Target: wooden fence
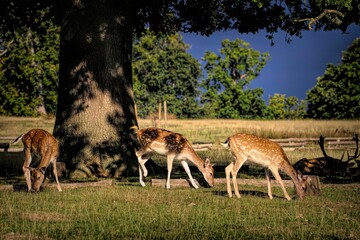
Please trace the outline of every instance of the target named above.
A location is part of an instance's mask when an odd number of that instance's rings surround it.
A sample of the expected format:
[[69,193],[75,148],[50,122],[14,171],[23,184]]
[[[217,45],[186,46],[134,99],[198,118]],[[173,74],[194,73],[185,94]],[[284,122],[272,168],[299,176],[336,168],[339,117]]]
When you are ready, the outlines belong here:
[[[319,148],[318,142],[320,138],[286,138],[284,139],[269,139],[272,141],[277,143],[286,151],[292,151],[296,149],[298,150],[305,149],[310,149]],[[356,144],[352,137],[325,137],[325,148],[330,149],[347,150],[356,148]],[[213,143],[199,142],[193,142],[193,146],[196,151],[203,151],[211,149],[213,147]]]
[[[296,149],[300,150],[303,149],[309,149],[319,148],[318,142],[320,138],[287,138],[283,139],[269,139],[277,143],[284,148],[285,151],[292,151]],[[333,149],[344,150],[353,149],[356,147],[355,142],[352,137],[325,137],[325,148],[329,149]],[[13,152],[22,151],[22,148],[18,146],[12,147],[9,143],[15,140],[16,137],[0,137],[0,151],[6,151]],[[203,151],[210,150],[215,144],[211,142],[194,142],[192,145],[196,151]]]

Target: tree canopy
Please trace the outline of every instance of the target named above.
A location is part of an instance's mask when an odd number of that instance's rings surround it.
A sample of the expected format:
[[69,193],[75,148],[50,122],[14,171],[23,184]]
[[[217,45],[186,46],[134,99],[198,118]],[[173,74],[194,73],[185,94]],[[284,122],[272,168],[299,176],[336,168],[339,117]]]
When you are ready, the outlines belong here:
[[307,92],[308,108],[308,115],[313,118],[320,119],[358,119],[360,114],[360,38],[357,38],[346,51],[343,52],[341,63],[337,65],[329,64],[327,67],[323,76],[317,78],[317,82],[315,86]]
[[[281,0],[272,1],[268,0],[196,0],[192,1],[176,0],[137,0],[131,2],[133,18],[131,26],[140,36],[148,27],[155,32],[169,33],[186,32],[193,32],[208,35],[214,32],[233,29],[243,33],[255,33],[261,30],[265,30],[269,33],[268,37],[272,39],[272,34],[280,30],[287,32],[291,36],[301,36],[302,31],[311,29],[318,30],[330,30],[339,29],[345,32],[348,26],[353,23],[359,25],[360,13],[360,6],[358,0],[289,0],[285,1]],[[37,9],[49,8],[52,16],[56,18],[59,25],[67,8],[71,5],[71,1],[37,0],[0,0],[0,25],[1,39],[5,40],[4,36],[11,37],[12,33],[21,26],[35,29],[40,25],[36,16]],[[81,9],[88,4],[85,0],[74,3]]]
[[268,118],[273,119],[303,119],[306,115],[306,107],[307,103],[303,100],[299,102],[299,101],[295,96],[291,96],[287,97],[286,96],[285,94],[281,94],[275,93],[274,95],[269,98],[268,114]]
[[251,48],[249,43],[239,39],[232,41],[225,39],[221,45],[220,54],[210,52],[206,52],[203,58],[205,65],[206,77],[201,84],[205,91],[201,99],[204,106],[204,110],[206,114],[211,115],[208,117],[225,118],[260,118],[265,116],[265,103],[262,99],[263,89],[246,89],[250,82],[257,76],[265,65],[269,57],[269,53],[261,53]]
[[[0,114],[20,116],[34,116],[39,112],[43,114],[50,113],[55,115],[58,83],[58,56],[60,40],[59,35],[60,27],[54,23],[54,18],[49,7],[38,4],[31,9],[20,5],[15,7],[20,8],[24,7],[25,14],[35,22],[31,24],[24,22],[21,16],[16,15],[16,10],[8,8],[6,12],[2,11],[2,24],[0,24],[0,50],[2,48],[0,68],[1,73],[0,78]],[[4,10],[5,5],[1,5],[1,9]]]
[[134,43],[133,54],[133,65],[134,93],[139,117],[144,118],[151,114],[156,113],[159,102],[167,101],[168,105],[168,112],[175,115],[180,118],[195,118],[199,113],[199,107],[196,101],[198,94],[198,79],[201,73],[200,63],[187,52],[189,46],[185,44],[179,34],[175,34],[167,36],[157,36],[148,30],[139,40]]

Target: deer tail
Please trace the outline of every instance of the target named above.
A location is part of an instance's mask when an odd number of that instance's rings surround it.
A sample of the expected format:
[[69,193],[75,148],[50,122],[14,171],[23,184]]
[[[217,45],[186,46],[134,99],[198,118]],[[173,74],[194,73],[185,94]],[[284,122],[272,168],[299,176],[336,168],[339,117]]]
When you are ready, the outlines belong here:
[[139,127],[135,125],[129,128],[132,130],[136,133],[139,131]]
[[229,137],[224,143],[219,143],[225,148],[229,148],[230,141]]
[[25,134],[23,134],[21,135],[14,140],[11,145],[14,145],[18,143],[22,138]]

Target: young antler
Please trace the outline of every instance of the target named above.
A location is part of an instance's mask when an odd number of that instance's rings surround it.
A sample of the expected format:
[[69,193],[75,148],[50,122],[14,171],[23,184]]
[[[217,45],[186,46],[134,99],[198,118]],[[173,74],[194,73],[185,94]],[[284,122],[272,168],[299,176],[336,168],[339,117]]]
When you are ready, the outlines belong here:
[[359,147],[359,139],[357,134],[355,134],[354,138],[353,136],[353,140],[354,140],[356,145],[355,152],[353,156],[350,156],[348,152],[347,153],[348,157],[348,161],[353,160],[356,162],[358,170],[360,169],[360,160],[357,159],[360,157],[359,149],[358,151]]
[[324,145],[325,141],[324,141],[326,137],[323,137],[322,134],[319,138],[319,139],[318,143],[325,158],[329,158],[329,157],[326,152],[325,149]]
[[348,157],[348,161],[353,160],[357,160],[355,159],[359,158],[360,154],[358,150],[359,146],[359,139],[357,134],[355,134],[355,136],[353,138],[354,142],[355,140],[356,147],[355,152],[353,156],[350,156],[348,152],[347,153]]

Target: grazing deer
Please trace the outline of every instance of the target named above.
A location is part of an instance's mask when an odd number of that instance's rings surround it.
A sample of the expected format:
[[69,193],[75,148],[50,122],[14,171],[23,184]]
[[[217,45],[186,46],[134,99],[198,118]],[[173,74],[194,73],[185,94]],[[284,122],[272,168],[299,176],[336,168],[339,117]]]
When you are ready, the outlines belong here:
[[181,135],[167,130],[155,128],[138,129],[135,125],[132,129],[136,132],[140,147],[136,152],[139,164],[139,175],[140,185],[145,186],[142,178],[147,176],[148,172],[145,166],[146,161],[148,160],[153,153],[167,156],[167,169],[168,171],[166,183],[166,188],[170,189],[170,177],[172,169],[173,161],[175,159],[180,161],[188,176],[193,187],[197,189],[198,187],[191,174],[190,169],[186,160],[191,161],[199,170],[211,188],[214,184],[214,173],[213,166],[208,159],[204,162],[193,149],[188,140]]
[[316,175],[323,175],[330,174],[332,175],[336,173],[345,174],[349,174],[349,168],[355,163],[348,163],[352,160],[354,160],[358,157],[358,142],[359,140],[357,134],[353,139],[356,143],[356,150],[354,156],[350,156],[348,153],[348,160],[343,162],[344,153],[341,158],[342,159],[337,159],[330,156],[326,153],[324,145],[325,141],[325,137],[320,136],[318,143],[324,156],[325,157],[321,157],[312,159],[303,158],[296,162],[293,166],[295,169],[303,174]]
[[249,134],[235,134],[227,139],[226,143],[222,143],[223,146],[230,149],[235,158],[236,159],[225,168],[227,189],[229,197],[232,197],[232,192],[230,180],[230,174],[232,177],[232,182],[234,187],[235,195],[239,198],[241,197],[238,188],[237,179],[237,174],[244,162],[248,160],[263,166],[265,170],[268,188],[268,195],[271,200],[273,198],[271,189],[270,174],[270,170],[281,187],[285,197],[288,200],[292,200],[291,199],[286,190],[279,172],[280,169],[289,176],[293,182],[297,193],[301,200],[305,195],[305,182],[302,176],[297,174],[294,168],[290,164],[282,148],[276,143],[264,138]]
[[[15,144],[22,140],[24,147],[24,155],[25,160],[22,168],[23,170],[27,185],[29,191],[34,191],[38,192],[44,180],[46,170],[50,163],[52,164],[53,173],[55,177],[56,182],[58,191],[62,191],[61,187],[58,180],[56,164],[58,153],[58,143],[54,136],[48,132],[44,130],[40,129],[31,129],[28,133],[20,135],[12,144]],[[37,168],[30,167],[31,162],[33,157],[40,158],[40,162]]]

